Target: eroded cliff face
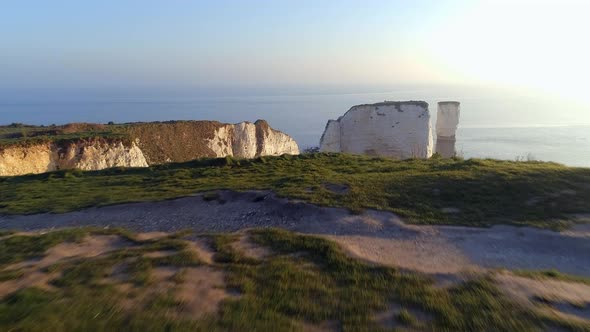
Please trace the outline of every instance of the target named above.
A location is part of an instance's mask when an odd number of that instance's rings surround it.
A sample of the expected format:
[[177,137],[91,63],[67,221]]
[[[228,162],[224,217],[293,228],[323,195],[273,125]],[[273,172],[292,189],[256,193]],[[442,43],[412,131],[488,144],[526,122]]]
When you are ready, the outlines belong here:
[[144,167],[148,166],[141,150],[134,144],[127,146],[120,142],[109,142],[98,139],[97,140],[73,142],[68,144],[45,143],[29,146],[18,146],[8,147],[0,150],[0,176],[13,176],[27,174],[36,174],[65,169],[98,170],[114,167]]
[[0,176],[11,176],[67,169],[96,170],[114,167],[142,167],[170,162],[183,162],[201,158],[210,158],[231,156],[239,158],[254,158],[260,156],[273,156],[285,154],[299,154],[298,144],[289,136],[273,129],[263,119],[254,123],[244,122],[233,125],[210,121],[180,121],[176,122],[131,124],[123,131],[132,143],[123,143],[123,139],[82,139],[65,143],[41,143],[32,145],[0,147]]
[[184,121],[164,123],[153,123],[134,125],[129,128],[132,137],[136,139],[147,160],[150,165],[171,162],[183,162],[201,158],[217,158],[229,156],[240,158],[253,158],[261,156],[273,156],[285,154],[299,154],[298,144],[288,135],[273,129],[263,120],[259,120],[255,123],[245,122],[234,124],[228,124],[212,121]]
[[0,176],[12,176],[24,174],[36,174],[58,169],[57,168],[57,151],[52,148],[51,144],[43,144],[26,147],[10,147],[0,151]]
[[429,112],[427,102],[386,102],[374,104],[354,106],[344,115],[337,120],[330,120],[321,139],[320,146],[320,152],[340,152],[390,157],[403,159],[408,158],[429,158],[433,152],[433,138]]
[[336,153],[341,152],[341,146],[340,142],[341,138],[341,129],[340,122],[335,120],[329,120],[327,124],[324,132],[321,138],[320,147],[320,152],[332,152]]
[[208,139],[207,145],[216,157],[233,156],[239,158],[253,158],[261,156],[274,156],[286,154],[299,155],[299,149],[297,143],[289,136],[279,131],[272,129],[266,121],[258,120],[256,123],[244,122],[233,125],[225,125],[217,129],[214,134],[213,138]]

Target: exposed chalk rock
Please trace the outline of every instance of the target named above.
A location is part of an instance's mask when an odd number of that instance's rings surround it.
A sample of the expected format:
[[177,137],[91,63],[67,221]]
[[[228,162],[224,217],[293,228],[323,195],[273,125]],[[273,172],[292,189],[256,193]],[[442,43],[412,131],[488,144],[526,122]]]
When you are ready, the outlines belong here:
[[456,150],[455,146],[456,140],[456,132],[458,127],[460,115],[460,103],[453,101],[447,101],[443,102],[439,102],[438,107],[436,129],[437,138],[436,151],[438,153],[445,158],[450,158],[456,156]]
[[134,143],[127,147],[121,142],[109,142],[98,140],[82,141],[67,144],[63,146],[55,143],[46,143],[30,146],[17,146],[0,149],[0,176],[13,176],[27,174],[35,174],[65,169],[97,170],[114,167],[148,167],[147,163],[141,150]]
[[232,148],[232,156],[239,156],[243,158],[252,158],[256,157],[257,151],[257,146],[256,125],[252,123],[248,122],[244,122],[233,125]]
[[340,143],[341,135],[341,131],[340,122],[335,120],[329,120],[327,124],[324,132],[321,139],[320,148],[320,152],[341,152],[341,147]]
[[429,158],[433,152],[433,140],[428,103],[421,101],[408,101],[406,102],[386,102],[354,106],[336,121],[330,120],[321,139],[320,146],[320,152],[340,152],[390,157],[403,159],[408,158]]
[[[182,121],[159,123],[145,123],[129,124],[118,133],[122,138],[107,138],[81,139],[58,143],[17,144],[10,146],[0,146],[0,176],[11,176],[68,169],[97,170],[114,167],[142,167],[169,162],[182,162],[202,158],[233,156],[239,158],[253,158],[261,156],[274,156],[286,154],[299,154],[298,144],[291,137],[270,127],[266,121],[259,120],[255,123],[244,122],[233,125],[210,121]],[[79,126],[83,130],[97,130],[93,124],[73,125],[62,126],[76,134]],[[108,130],[102,126],[100,130]]]
[[[255,122],[256,130],[257,151],[256,156],[276,156],[285,154],[298,155],[299,153],[299,147],[293,138],[277,130],[271,128],[265,120],[259,120]],[[237,157],[243,157],[238,155]]]
[[260,156],[276,156],[285,154],[298,155],[299,151],[297,143],[289,136],[279,131],[272,129],[265,120],[258,120],[256,123],[244,122],[233,125],[224,125],[216,130],[213,137],[207,141],[207,145],[215,155],[217,157],[233,156],[239,158],[252,158]]
[[218,157],[233,156],[232,136],[233,130],[233,125],[223,125],[214,131],[213,138],[209,139],[206,144],[209,149],[214,153],[214,157]]
[[455,101],[446,101],[444,102],[439,102],[438,107],[436,129],[437,136],[450,137],[454,137],[458,128],[460,113],[460,103]]
[[441,157],[446,158],[452,158],[456,156],[457,155],[456,150],[456,141],[455,137],[449,137],[439,136],[437,137],[436,148],[436,153],[438,153]]
[[58,158],[57,149],[53,148],[52,144],[41,144],[33,146],[23,147],[17,146],[6,148],[0,151],[0,176],[12,176],[26,174],[37,174],[58,169]]
[[147,167],[148,165],[142,152],[134,142],[130,146],[126,146],[121,142],[113,142],[109,143],[100,141],[93,144],[86,144],[72,143],[65,148],[65,153],[59,155],[59,169],[98,170],[115,167]]

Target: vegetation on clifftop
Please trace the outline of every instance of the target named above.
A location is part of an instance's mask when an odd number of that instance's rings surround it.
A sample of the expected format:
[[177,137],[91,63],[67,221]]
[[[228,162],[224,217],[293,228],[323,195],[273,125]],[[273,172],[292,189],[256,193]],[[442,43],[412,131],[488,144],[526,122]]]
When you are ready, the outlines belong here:
[[0,126],[0,149],[11,147],[26,147],[39,144],[47,143],[66,144],[84,140],[92,140],[96,139],[111,140],[118,140],[124,142],[130,142],[130,136],[124,131],[125,125],[105,125],[80,123],[61,126],[35,126],[16,123],[6,126]]
[[83,172],[74,170],[0,179],[0,214],[29,214],[47,212],[61,213],[88,207],[109,205],[128,202],[164,200],[217,189],[243,190],[272,190],[280,195],[326,206],[345,207],[356,213],[366,209],[379,209],[397,213],[410,223],[485,226],[497,224],[532,225],[539,227],[558,229],[570,224],[575,214],[590,214],[590,169],[568,167],[552,163],[538,162],[520,162],[472,159],[468,160],[450,159],[410,160],[398,161],[390,159],[338,154],[306,154],[299,156],[265,157],[249,160],[238,160],[230,158],[198,160],[186,163],[161,165],[143,169],[115,169],[93,172]]

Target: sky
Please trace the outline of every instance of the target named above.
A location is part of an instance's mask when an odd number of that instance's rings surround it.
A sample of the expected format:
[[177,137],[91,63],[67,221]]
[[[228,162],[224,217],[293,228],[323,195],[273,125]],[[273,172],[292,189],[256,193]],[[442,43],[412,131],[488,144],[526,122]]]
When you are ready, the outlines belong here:
[[0,101],[12,98],[31,98],[53,89],[66,91],[91,90],[114,91],[140,89],[180,91],[239,88],[261,91],[284,88],[361,90],[365,92],[378,92],[393,86],[412,85],[470,85],[493,86],[567,101],[579,109],[590,108],[590,98],[587,81],[590,76],[590,48],[587,38],[590,22],[585,16],[590,12],[590,1],[496,0],[492,1],[396,0],[232,0],[100,0],[90,1],[68,0],[5,0],[0,3]]

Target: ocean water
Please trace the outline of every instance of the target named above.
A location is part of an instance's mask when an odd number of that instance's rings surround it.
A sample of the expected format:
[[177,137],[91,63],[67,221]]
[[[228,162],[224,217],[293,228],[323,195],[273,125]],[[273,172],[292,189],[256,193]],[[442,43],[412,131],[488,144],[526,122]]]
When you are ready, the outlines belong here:
[[590,167],[590,126],[555,126],[553,127],[521,127],[499,128],[462,128],[458,130],[456,147],[459,154],[467,158],[489,158],[513,160],[533,160],[552,161],[572,166]]
[[399,89],[392,92],[374,93],[324,94],[222,97],[218,96],[181,97],[87,98],[68,98],[32,101],[22,100],[0,100],[0,124],[19,122],[50,125],[72,122],[92,122],[105,123],[110,121],[121,122],[181,120],[213,120],[232,123],[265,119],[275,128],[293,136],[302,148],[318,146],[320,137],[328,120],[337,118],[354,105],[389,100],[425,100],[429,102],[434,124],[436,111],[436,102],[443,100],[461,100],[461,120],[457,138],[457,151],[466,158],[530,159],[559,162],[567,165],[590,167],[590,125],[580,125],[580,116],[589,114],[588,110],[568,108],[567,112],[555,113],[555,109],[565,106],[546,99],[462,89]]

